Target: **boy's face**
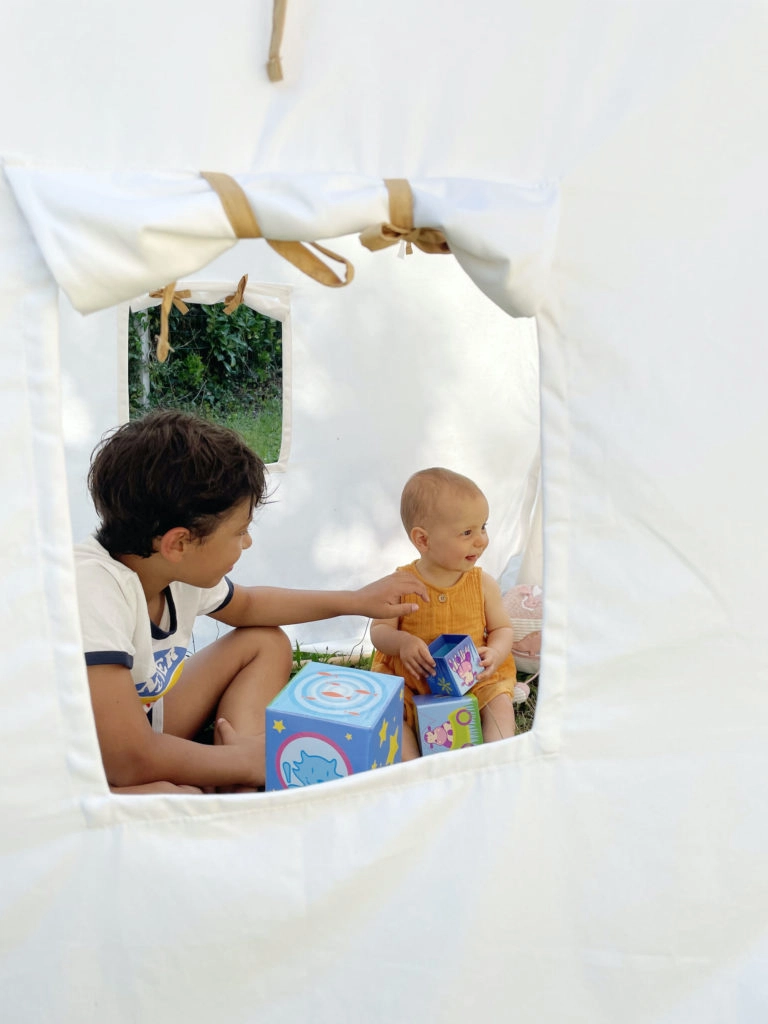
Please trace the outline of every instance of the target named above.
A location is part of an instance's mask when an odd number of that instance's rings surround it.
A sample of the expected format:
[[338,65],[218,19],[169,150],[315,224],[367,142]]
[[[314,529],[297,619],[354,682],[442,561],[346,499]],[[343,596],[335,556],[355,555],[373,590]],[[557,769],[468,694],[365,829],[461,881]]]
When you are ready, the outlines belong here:
[[425,531],[424,550],[420,549],[422,556],[436,566],[450,571],[465,572],[472,568],[489,544],[486,526],[489,509],[485,496],[479,493],[475,495],[465,495],[442,501],[440,510],[433,518]]
[[252,545],[252,540],[248,531],[252,519],[250,503],[247,499],[232,508],[228,515],[222,519],[214,531],[205,538],[191,540],[185,552],[183,565],[184,575],[178,577],[183,582],[203,588],[209,588],[217,585],[224,576],[231,571],[243,552]]

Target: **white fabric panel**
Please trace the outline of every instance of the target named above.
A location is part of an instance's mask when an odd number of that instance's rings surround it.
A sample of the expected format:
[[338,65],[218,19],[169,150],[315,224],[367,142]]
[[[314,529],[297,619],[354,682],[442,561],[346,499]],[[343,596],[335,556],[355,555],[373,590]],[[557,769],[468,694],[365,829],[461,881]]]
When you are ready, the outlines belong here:
[[[768,439],[764,357],[768,154],[760,129],[768,113],[762,80],[768,25],[760,4],[599,2],[493,5],[468,28],[464,5],[400,0],[364,6],[330,0],[291,7],[283,55],[290,79],[266,94],[244,70],[268,32],[268,5],[232,4],[234,22],[198,5],[137,6],[128,20],[107,4],[56,5],[43,20],[32,6],[13,2],[0,62],[4,93],[21,99],[0,116],[9,146],[55,163],[215,167],[197,156],[248,152],[259,172],[452,175],[489,180],[564,178],[557,243],[538,318],[542,363],[546,613],[542,689],[535,731],[515,740],[360,776],[305,792],[191,800],[109,798],[103,783],[76,638],[57,358],[56,287],[7,193],[0,189],[0,447],[5,498],[0,514],[7,540],[2,567],[3,814],[0,973],[5,1016],[17,1021],[276,1021],[508,1020],[700,1024],[760,1021],[766,1004],[766,742],[768,707],[764,622],[766,483],[760,460]],[[186,85],[200,110],[211,111],[211,133],[168,132]],[[184,24],[185,45],[158,52],[146,42]],[[143,115],[152,123],[137,149],[122,133]],[[241,85],[246,99],[236,116],[221,113]],[[354,292],[325,293],[321,313]],[[37,218],[34,237],[47,246],[45,218]],[[38,87],[42,67],[58,87]],[[124,266],[136,286],[134,253]]]
[[[73,777],[85,778],[93,786],[105,789],[92,726],[82,730],[83,714],[89,715],[78,620],[72,597],[71,529],[67,510],[58,367],[57,290],[6,188],[0,186],[0,269],[3,401],[0,405],[2,482],[3,588],[0,646],[3,667],[0,678],[3,694],[3,802],[8,817],[4,835],[12,843],[59,833],[57,821],[79,796]],[[7,875],[2,892],[12,902],[22,897],[24,886],[7,885]],[[9,825],[18,813],[19,831]]]
[[[54,276],[77,310],[90,312],[152,290],[202,267],[235,244],[236,238],[217,195],[199,174],[141,174],[101,175],[65,174],[7,163],[5,171]],[[540,300],[541,278],[548,268],[558,217],[558,192],[555,184],[501,184],[466,180],[420,181],[410,180],[414,198],[414,226],[443,228],[454,256],[489,296],[512,315],[531,316]],[[264,237],[276,240],[311,240],[332,238],[389,221],[389,203],[383,181],[355,176],[307,175],[285,176],[246,174],[236,176],[247,196]]]
[[451,177],[530,181],[563,176],[638,111],[652,107],[759,4],[705,0],[692,12],[690,1],[548,0],[539,4],[490,2],[473,8],[471,19],[462,0],[371,0],[363,6],[347,0],[290,0],[283,46],[284,82],[269,84],[265,71],[271,26],[271,3],[229,0],[223,9],[197,0],[133,0],[129,20],[120,7],[87,0],[71,5],[31,5],[24,0],[4,0],[7,30],[0,39],[0,90],[13,99],[2,111],[4,153],[27,154],[60,168],[253,170],[293,174],[355,172],[372,177]]
[[127,348],[128,308],[113,307],[85,317],[75,311],[64,295],[60,292],[58,307],[60,343],[60,383],[62,395],[62,431],[65,444],[69,490],[69,507],[74,537],[81,539],[92,529],[94,516],[90,502],[86,500],[86,480],[92,449],[101,436],[117,424],[128,419]]

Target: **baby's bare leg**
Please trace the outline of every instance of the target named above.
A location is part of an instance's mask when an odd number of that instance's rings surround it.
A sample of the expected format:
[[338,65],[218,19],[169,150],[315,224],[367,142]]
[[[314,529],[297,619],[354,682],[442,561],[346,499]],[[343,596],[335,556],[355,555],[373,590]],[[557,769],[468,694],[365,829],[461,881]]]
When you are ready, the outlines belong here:
[[510,694],[502,693],[494,697],[480,712],[483,736],[484,742],[491,742],[511,737],[515,735],[516,728],[513,702]]
[[413,728],[404,722],[403,726],[402,743],[402,761],[408,761],[417,758],[421,756],[416,736]]

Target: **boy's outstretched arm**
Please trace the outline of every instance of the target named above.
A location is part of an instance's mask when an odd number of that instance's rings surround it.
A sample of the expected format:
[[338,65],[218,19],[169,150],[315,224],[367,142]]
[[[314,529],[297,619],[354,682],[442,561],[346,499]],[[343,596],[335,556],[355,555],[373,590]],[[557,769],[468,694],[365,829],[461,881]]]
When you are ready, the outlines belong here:
[[424,599],[429,600],[425,586],[415,577],[406,573],[394,573],[357,590],[341,591],[309,591],[267,587],[249,587],[235,586],[232,598],[225,607],[210,616],[233,626],[281,626],[325,619],[345,615],[357,615],[369,618],[388,618],[410,613],[419,607],[411,602],[401,603],[402,596],[415,594]]

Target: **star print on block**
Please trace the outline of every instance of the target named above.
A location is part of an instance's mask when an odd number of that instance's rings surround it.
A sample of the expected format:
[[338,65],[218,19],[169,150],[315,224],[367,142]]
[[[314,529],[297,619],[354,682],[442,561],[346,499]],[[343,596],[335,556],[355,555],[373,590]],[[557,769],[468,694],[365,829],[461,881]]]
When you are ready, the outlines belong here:
[[266,790],[292,789],[343,778],[348,775],[400,761],[403,714],[403,678],[339,666],[312,663],[305,666],[266,708]]

